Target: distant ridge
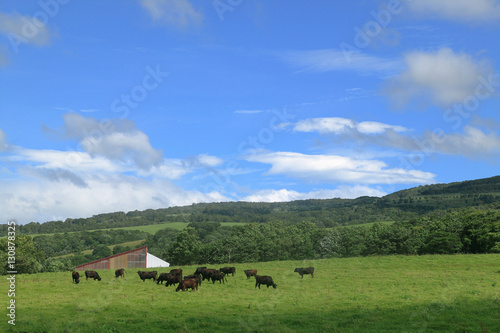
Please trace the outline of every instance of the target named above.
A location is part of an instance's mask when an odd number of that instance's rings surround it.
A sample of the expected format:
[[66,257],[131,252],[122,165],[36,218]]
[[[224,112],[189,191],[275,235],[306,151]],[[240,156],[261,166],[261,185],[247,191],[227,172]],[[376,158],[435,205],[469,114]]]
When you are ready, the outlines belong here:
[[[421,186],[395,192],[380,198],[364,196],[354,199],[313,199],[274,203],[260,202],[234,202],[202,203],[185,206],[140,211],[120,212],[101,214],[86,218],[70,219],[63,221],[53,221],[42,223],[34,222],[18,226],[19,233],[35,234],[44,233],[57,233],[158,224],[166,224],[174,222],[194,223],[199,222],[267,223],[273,221],[281,221],[287,224],[299,223],[306,220],[313,221],[318,227],[330,227],[388,221],[406,221],[429,213],[441,215],[450,209],[473,207],[500,208],[500,176],[445,184],[436,184]],[[7,225],[0,225],[0,235],[7,235]]]

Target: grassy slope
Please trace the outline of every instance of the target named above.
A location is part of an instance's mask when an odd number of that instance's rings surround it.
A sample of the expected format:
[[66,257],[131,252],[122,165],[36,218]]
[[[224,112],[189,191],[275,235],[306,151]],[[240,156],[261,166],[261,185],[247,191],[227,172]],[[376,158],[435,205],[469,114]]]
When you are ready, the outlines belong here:
[[[139,240],[127,242],[119,244],[111,245],[107,247],[111,249],[112,250],[116,245],[128,246],[132,248],[136,248],[145,241],[143,238],[143,240]],[[72,253],[60,256],[53,257],[56,258],[63,258],[68,257],[73,255],[73,253]],[[80,252],[85,255],[88,254],[90,254],[94,251],[92,250],[85,250]]]
[[[455,256],[399,256],[335,259],[298,262],[280,262],[236,264],[236,276],[230,278],[226,285],[204,283],[197,292],[175,292],[173,287],[158,286],[150,281],[141,282],[133,269],[127,270],[125,279],[115,279],[110,271],[101,271],[102,282],[82,280],[79,285],[71,284],[70,272],[17,276],[16,302],[17,306],[17,319],[14,331],[45,332],[217,332],[221,331],[262,332],[404,332],[482,332],[500,332],[500,255],[459,255]],[[254,289],[254,279],[247,280],[242,269],[257,268],[260,274],[271,275],[278,285],[277,289]],[[294,267],[315,265],[316,277],[305,276],[303,280],[293,271]],[[6,279],[0,279],[0,289],[7,293],[8,287]],[[0,324],[0,331],[4,331],[8,324],[5,318]],[[191,273],[195,267],[183,267],[185,272]]]
[[[135,230],[147,232],[153,235],[157,232],[163,229],[169,228],[178,230],[182,230],[187,227],[189,223],[185,222],[171,222],[167,223],[164,223],[148,225],[143,225],[127,227],[122,227],[102,229],[86,230],[86,232],[89,232],[105,230]],[[229,226],[229,227],[237,225],[242,225],[246,223],[228,222],[221,222],[221,226]],[[57,233],[49,233],[45,234],[27,234],[32,237],[41,236],[51,236]],[[71,233],[76,233],[74,232],[68,232]]]

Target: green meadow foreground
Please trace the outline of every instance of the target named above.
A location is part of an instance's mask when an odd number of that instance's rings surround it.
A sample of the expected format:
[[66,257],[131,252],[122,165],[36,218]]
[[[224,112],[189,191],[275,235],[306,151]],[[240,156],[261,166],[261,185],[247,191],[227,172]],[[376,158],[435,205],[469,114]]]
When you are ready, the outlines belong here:
[[[113,271],[99,270],[102,281],[87,280],[83,277],[78,285],[72,283],[71,272],[16,275],[16,326],[9,325],[5,306],[0,331],[29,332],[275,332],[478,332],[500,332],[500,255],[416,256],[394,256],[236,264],[236,275],[228,277],[228,282],[222,285],[203,282],[198,291],[175,292],[175,288],[158,285],[151,280],[141,281],[135,268],[126,270],[125,279],[116,279]],[[277,289],[263,287],[255,289],[255,278],[247,279],[242,270],[256,268],[259,275],[271,275],[277,285]],[[293,268],[315,266],[315,277],[306,274],[302,280]],[[0,290],[6,296],[10,287],[4,276],[0,283]],[[192,274],[196,266],[182,267],[184,274]],[[206,265],[210,268],[219,268],[225,265]],[[170,268],[157,271],[168,272]]]

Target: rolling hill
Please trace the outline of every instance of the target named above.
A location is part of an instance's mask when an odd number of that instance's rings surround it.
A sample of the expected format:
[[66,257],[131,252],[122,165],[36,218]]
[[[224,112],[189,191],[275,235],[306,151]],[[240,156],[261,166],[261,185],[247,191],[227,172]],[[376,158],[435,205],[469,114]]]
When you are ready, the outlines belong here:
[[[381,197],[361,197],[354,199],[344,199],[336,198],[320,200],[316,199],[274,203],[230,202],[192,204],[187,206],[141,211],[119,212],[95,215],[87,218],[69,219],[64,221],[34,222],[18,226],[18,233],[32,234],[69,232],[151,225],[157,224],[202,222],[263,223],[274,221],[281,221],[287,224],[297,223],[306,220],[312,221],[319,227],[331,227],[390,221],[404,221],[427,214],[443,214],[450,209],[485,206],[495,208],[500,207],[500,175],[489,178],[444,184],[436,184],[416,187],[400,191]],[[7,225],[0,225],[0,237],[7,234]]]

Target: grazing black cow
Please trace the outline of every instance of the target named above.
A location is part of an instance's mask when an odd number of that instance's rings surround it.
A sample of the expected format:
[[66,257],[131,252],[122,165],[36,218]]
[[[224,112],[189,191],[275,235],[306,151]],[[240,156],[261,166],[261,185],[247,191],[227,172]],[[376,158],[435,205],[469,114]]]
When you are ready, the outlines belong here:
[[177,275],[181,276],[181,280],[182,279],[182,275],[183,273],[182,269],[172,269],[169,274],[173,275]]
[[225,278],[225,274],[223,272],[217,271],[213,273],[211,277],[213,283],[214,285],[215,281],[219,281],[220,285],[222,283],[226,283],[224,281],[228,282],[227,281],[227,278]]
[[203,271],[207,269],[207,267],[198,267],[195,272],[194,274],[202,274]]
[[311,274],[312,278],[314,277],[314,267],[309,267],[305,268],[295,268],[294,272],[298,272],[301,276],[303,279],[303,275],[307,274]]
[[85,272],[86,280],[88,280],[88,278],[93,278],[95,280],[101,281],[101,277],[99,275],[96,271],[90,271],[86,270]]
[[156,281],[157,271],[138,271],[138,274],[141,279],[145,282],[145,279],[153,279],[153,283],[154,282]]
[[183,292],[187,289],[191,288],[193,290],[198,290],[198,284],[196,280],[197,279],[186,279],[181,281],[176,289],[176,293],[177,292],[182,289]]
[[120,269],[115,270],[115,277],[117,278],[121,276],[123,279],[124,277],[125,270],[122,268]]
[[166,277],[165,284],[166,287],[168,287],[172,285],[174,285],[181,282],[182,280],[181,276],[179,275],[173,275],[168,273]]
[[191,274],[193,275],[188,275],[183,278],[186,279],[196,279],[199,286],[200,285],[201,285],[202,278],[201,274]]
[[159,276],[156,281],[157,284],[163,284],[163,281],[167,281],[168,279],[169,273],[160,273]]
[[72,278],[74,283],[77,284],[80,282],[79,277],[80,277],[78,272],[77,271],[73,271],[72,274]]
[[218,270],[214,269],[206,269],[202,272],[203,280],[209,280],[210,282],[212,275],[216,272],[218,272]]
[[262,284],[267,286],[268,289],[270,287],[268,286],[273,286],[274,290],[275,288],[276,290],[277,286],[273,281],[273,279],[269,276],[262,276],[256,275],[255,277],[256,281],[255,288],[258,286],[260,290],[260,285]]
[[222,269],[221,267],[219,271],[222,272],[227,275],[232,274],[233,277],[235,272],[235,267],[223,267]]
[[253,269],[249,270],[244,270],[244,272],[247,277],[248,280],[251,276],[256,276],[257,274],[257,269]]

